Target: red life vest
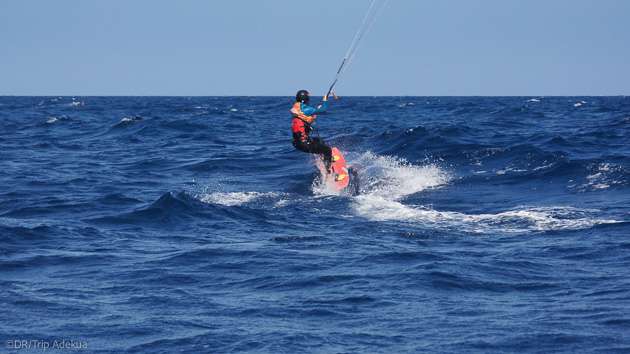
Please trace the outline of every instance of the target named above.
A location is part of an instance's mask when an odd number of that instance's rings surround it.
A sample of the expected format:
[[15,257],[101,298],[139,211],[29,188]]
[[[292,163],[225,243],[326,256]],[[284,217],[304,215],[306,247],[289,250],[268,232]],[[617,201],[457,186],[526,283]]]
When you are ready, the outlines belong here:
[[292,108],[291,111],[293,118],[293,122],[292,127],[293,137],[302,140],[307,139],[311,129],[310,124],[316,116],[307,116],[302,112],[300,107],[301,103],[297,101]]

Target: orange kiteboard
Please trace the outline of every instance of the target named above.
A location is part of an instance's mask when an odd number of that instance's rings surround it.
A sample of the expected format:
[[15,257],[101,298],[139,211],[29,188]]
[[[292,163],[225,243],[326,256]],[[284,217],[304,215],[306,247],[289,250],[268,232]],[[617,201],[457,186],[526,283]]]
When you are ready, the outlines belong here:
[[348,186],[350,177],[346,163],[344,157],[338,149],[333,147],[332,150],[332,161],[331,167],[332,173],[328,174],[322,161],[320,159],[318,165],[323,177],[326,182],[332,185],[335,190],[340,190]]

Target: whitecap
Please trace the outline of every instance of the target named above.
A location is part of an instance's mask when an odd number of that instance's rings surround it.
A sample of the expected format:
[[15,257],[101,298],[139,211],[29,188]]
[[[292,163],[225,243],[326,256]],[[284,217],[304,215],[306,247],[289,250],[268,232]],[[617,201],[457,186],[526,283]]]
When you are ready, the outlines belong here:
[[523,173],[528,171],[525,169],[521,169],[508,166],[508,167],[505,168],[501,170],[496,171],[496,174],[499,175],[503,175],[507,173]]
[[128,117],[121,119],[122,120],[118,123],[124,123],[122,124],[129,123],[135,121],[139,121],[143,120],[143,118],[139,116],[135,116],[133,117]]
[[[226,206],[238,206],[256,201],[262,198],[274,198],[279,196],[279,194],[274,192],[262,193],[254,191],[248,192],[216,192],[197,195],[196,198],[202,202],[212,204],[218,204]],[[283,205],[282,199],[281,201],[276,202],[277,205]]]
[[597,211],[558,206],[544,207],[522,207],[493,214],[471,214],[449,211],[439,211],[424,207],[407,205],[382,198],[378,199],[360,196],[355,207],[357,214],[369,220],[376,221],[395,221],[412,223],[439,229],[455,229],[460,231],[476,233],[483,232],[497,232],[520,233],[535,231],[540,232],[558,230],[578,230],[592,227],[596,225],[622,222],[617,220],[597,218],[589,215]]
[[[563,206],[537,207],[521,206],[497,213],[473,214],[444,210],[435,210],[428,206],[414,205],[407,201],[411,195],[432,189],[445,187],[451,179],[450,174],[438,166],[431,164],[417,166],[410,164],[403,159],[384,156],[376,156],[367,152],[356,159],[362,163],[362,181],[359,195],[353,197],[352,206],[355,215],[371,221],[393,221],[417,224],[430,228],[456,230],[475,233],[484,232],[523,232],[574,229],[582,229],[601,224],[616,223],[621,221],[593,217],[599,210],[589,210]],[[515,169],[508,169],[496,173],[515,172],[523,172]],[[603,170],[610,166],[600,166]]]
[[[586,176],[586,183],[578,187],[579,190],[602,190],[611,188],[613,186],[622,186],[626,184],[626,179],[620,176],[624,174],[624,168],[618,165],[611,163],[602,163],[588,169],[591,170],[591,174]],[[576,185],[572,185],[568,187],[576,187]]]
[[577,107],[583,106],[582,105],[587,103],[586,101],[582,101],[577,103],[576,103],[572,106]]
[[66,120],[68,119],[67,116],[61,116],[59,117],[53,117],[49,119],[44,123],[47,124],[52,124],[58,122],[60,120]]

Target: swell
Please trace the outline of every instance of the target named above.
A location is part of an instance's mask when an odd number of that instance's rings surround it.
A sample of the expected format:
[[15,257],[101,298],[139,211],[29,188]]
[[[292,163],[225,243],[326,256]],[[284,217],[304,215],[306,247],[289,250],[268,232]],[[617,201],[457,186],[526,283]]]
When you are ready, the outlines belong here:
[[317,118],[322,137],[341,150],[359,178],[356,193],[336,193],[324,187],[312,157],[292,149],[288,97],[167,97],[11,98],[0,101],[0,146],[4,160],[0,174],[0,263],[3,291],[5,329],[20,339],[35,327],[46,328],[49,336],[76,328],[75,338],[90,338],[90,347],[114,351],[242,350],[261,351],[515,351],[624,350],[629,316],[618,305],[628,300],[628,241],[629,119],[627,98],[344,97],[330,103],[330,112]]

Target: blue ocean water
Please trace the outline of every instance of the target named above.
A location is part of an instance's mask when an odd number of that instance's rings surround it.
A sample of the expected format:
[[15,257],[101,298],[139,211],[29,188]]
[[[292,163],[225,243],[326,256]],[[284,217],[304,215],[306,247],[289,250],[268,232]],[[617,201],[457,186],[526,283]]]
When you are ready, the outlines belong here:
[[10,352],[66,341],[104,352],[515,352],[630,352],[630,97],[342,97],[329,103],[329,112],[316,118],[320,135],[343,152],[348,164],[357,170],[352,190],[336,193],[320,180],[313,157],[291,147],[291,97],[0,97],[0,297],[0,337]]

